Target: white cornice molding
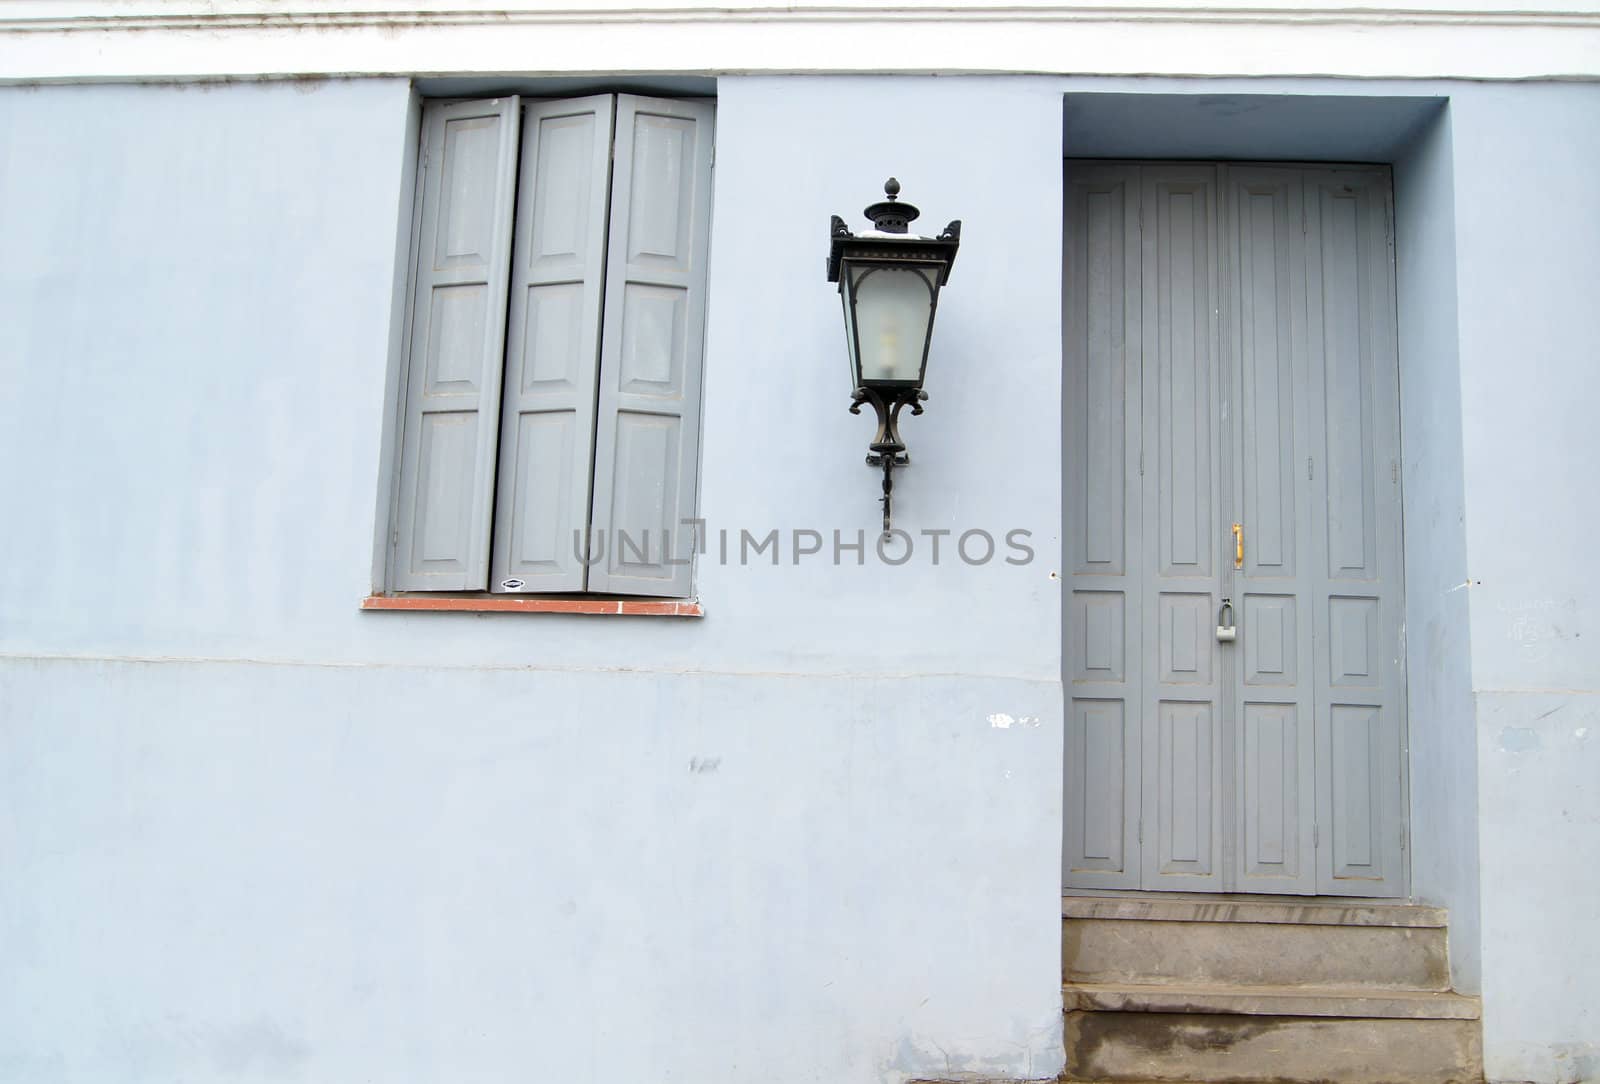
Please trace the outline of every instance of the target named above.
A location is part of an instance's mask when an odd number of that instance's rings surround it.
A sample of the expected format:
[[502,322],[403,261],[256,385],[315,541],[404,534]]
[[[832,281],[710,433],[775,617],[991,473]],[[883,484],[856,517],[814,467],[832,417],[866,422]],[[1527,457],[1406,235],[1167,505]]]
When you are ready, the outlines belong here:
[[557,4],[532,0],[512,0],[491,6],[469,0],[439,0],[399,4],[370,0],[213,0],[8,0],[0,9],[0,32],[316,28],[407,27],[478,25],[626,25],[673,23],[751,24],[836,23],[847,25],[925,23],[955,26],[967,23],[1243,23],[1267,25],[1438,26],[1600,27],[1600,8],[1567,0],[1524,9],[1487,1],[1382,5],[1287,3],[1272,5],[1224,0],[1189,6],[1164,0],[1124,0],[1120,3],[967,0],[957,5],[900,5],[871,0],[834,0],[830,3],[689,5],[667,2]]
[[0,82],[404,74],[503,74],[804,72],[983,73],[1210,76],[1340,76],[1364,78],[1600,78],[1600,11],[1591,0],[1547,0],[1537,8],[1517,8],[1487,0],[1366,5],[1212,0],[1204,6],[1133,0],[1113,5],[1065,0],[970,0],[938,6],[895,5],[876,0],[834,0],[828,3],[692,5],[664,0],[589,3],[507,0],[492,8],[470,0],[209,0],[8,0],[0,6]]

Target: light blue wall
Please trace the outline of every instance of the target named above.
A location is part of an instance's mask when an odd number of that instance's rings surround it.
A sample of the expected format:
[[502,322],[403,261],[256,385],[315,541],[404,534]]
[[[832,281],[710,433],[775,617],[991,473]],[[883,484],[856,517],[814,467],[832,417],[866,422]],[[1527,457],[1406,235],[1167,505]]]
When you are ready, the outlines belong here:
[[[1059,514],[1061,94],[1089,90],[1449,97],[1448,116],[1396,143],[1408,564],[1415,890],[1451,906],[1458,982],[1479,939],[1491,1078],[1564,1082],[1599,1075],[1587,978],[1600,971],[1594,920],[1600,661],[1587,560],[1600,451],[1595,368],[1600,87],[1118,80],[721,79],[701,504],[712,529],[874,529],[876,479],[860,462],[871,423],[847,414],[836,300],[822,273],[829,213],[854,220],[891,172],[934,227],[960,216],[967,229],[936,334],[927,415],[905,422],[915,465],[896,480],[900,527],[1033,529],[1032,565],[754,566],[700,566],[704,621],[359,614],[371,567],[409,92],[401,81],[195,87],[7,88],[0,95],[0,493],[0,1080],[495,1079],[508,1065],[549,1067],[550,1077],[893,1081],[971,1071],[1047,1078],[1059,1068]],[[1471,930],[1481,861],[1481,939]]]
[[[940,315],[927,414],[904,424],[915,463],[896,483],[902,528],[1034,528],[1033,565],[792,566],[700,567],[703,621],[359,613],[370,575],[408,95],[403,82],[10,90],[0,93],[0,387],[0,485],[8,509],[0,549],[0,1080],[340,1080],[647,1080],[894,1081],[966,1071],[1042,1079],[1059,1071],[1060,695],[1058,673],[1060,94],[1030,81],[733,80],[721,83],[701,505],[712,528],[875,529],[877,477],[861,463],[872,424],[849,414],[837,298],[823,275],[830,212],[855,220],[891,172],[937,224],[961,216],[969,231]],[[864,117],[862,100],[897,120],[891,131]]]
[[1397,291],[1403,443],[1411,879],[1417,900],[1449,908],[1452,979],[1456,990],[1475,993],[1481,988],[1476,745],[1470,662],[1457,297],[1455,174],[1448,107],[1440,105],[1411,132],[1394,165]]
[[[796,95],[780,80],[723,80],[720,104],[700,506],[712,530],[791,528],[876,532],[879,478],[862,463],[874,427],[849,407],[838,296],[823,274],[829,213],[860,218],[892,171],[933,221],[965,217],[970,229],[939,314],[927,413],[902,425],[917,466],[896,476],[898,527],[1033,531],[1038,560],[1026,568],[949,560],[904,565],[741,567],[702,562],[696,581],[712,619],[699,624],[360,614],[355,607],[371,587],[371,559],[406,92],[397,81],[202,88],[8,88],[7,239],[8,366],[15,370],[7,439],[30,450],[0,467],[21,508],[45,510],[0,570],[0,587],[17,618],[0,631],[0,646],[50,653],[399,663],[657,667],[748,671],[989,672],[1054,681],[1058,674],[1057,592],[1059,319],[1059,97],[1023,81],[816,81]],[[977,152],[954,159],[944,146],[951,109],[985,118]],[[893,100],[901,136],[859,118],[861,94]],[[1016,424],[1000,430],[974,404],[1009,392]],[[1026,233],[1017,231],[1017,201],[1032,208]],[[784,116],[791,130],[763,129],[762,117]]]
[[1451,132],[1455,165],[1462,416],[1473,683],[1478,717],[1486,1067],[1491,1080],[1600,1080],[1600,1017],[1592,990],[1600,959],[1600,628],[1593,545],[1600,517],[1593,495],[1600,472],[1600,305],[1600,202],[1593,182],[1600,163],[1600,85],[1461,86],[1451,98]]

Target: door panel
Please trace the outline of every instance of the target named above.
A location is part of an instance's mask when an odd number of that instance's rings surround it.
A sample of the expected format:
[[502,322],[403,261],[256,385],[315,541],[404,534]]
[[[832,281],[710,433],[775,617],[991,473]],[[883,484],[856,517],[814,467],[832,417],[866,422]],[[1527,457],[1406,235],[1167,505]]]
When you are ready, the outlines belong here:
[[1216,169],[1208,166],[1140,167],[1144,320],[1141,428],[1144,462],[1142,556],[1142,653],[1147,665],[1141,701],[1143,719],[1154,721],[1143,734],[1143,888],[1221,889],[1221,759],[1218,736],[1220,686],[1213,621],[1220,595],[1217,526],[1221,496],[1218,438]]
[[1145,887],[1175,887],[1193,890],[1220,886],[1216,824],[1218,801],[1217,774],[1218,759],[1215,752],[1215,714],[1212,701],[1162,699],[1157,705],[1157,738],[1150,746],[1157,765],[1158,785],[1151,796],[1154,816],[1147,818],[1154,826],[1155,860],[1146,864]]
[[1231,575],[1239,618],[1239,640],[1227,647],[1241,741],[1235,742],[1233,808],[1238,827],[1234,888],[1256,892],[1314,893],[1315,757],[1311,687],[1312,608],[1299,602],[1310,595],[1304,551],[1311,532],[1311,503],[1304,470],[1295,470],[1310,452],[1307,417],[1309,411],[1302,187],[1298,169],[1224,166],[1230,372],[1231,521],[1241,525],[1239,566]]
[[1066,187],[1069,248],[1065,264],[1064,299],[1072,332],[1065,341],[1070,445],[1063,448],[1070,530],[1064,538],[1070,581],[1063,632],[1069,700],[1066,720],[1064,882],[1082,887],[1136,888],[1139,884],[1138,840],[1142,745],[1138,697],[1143,673],[1140,627],[1141,582],[1130,574],[1130,541],[1140,538],[1140,363],[1142,327],[1138,168],[1128,166],[1087,166],[1073,170]]
[[1319,821],[1318,891],[1329,894],[1388,896],[1404,893],[1403,607],[1399,475],[1399,433],[1390,192],[1386,175],[1372,170],[1309,170],[1305,172],[1309,383],[1319,398],[1311,418],[1314,449],[1313,515],[1321,527],[1311,534],[1311,595],[1319,643],[1314,672]]
[[1309,837],[1304,807],[1311,797],[1304,785],[1303,755],[1312,745],[1295,703],[1246,702],[1240,707],[1243,726],[1238,794],[1242,834],[1237,886],[1254,891],[1295,891],[1304,883],[1315,884],[1307,847],[1303,845],[1303,837]]
[[[1064,607],[1064,676],[1071,684],[1067,721],[1064,885],[1075,887],[1373,895],[1403,895],[1404,777],[1397,387],[1388,173],[1381,168],[1313,169],[1294,166],[1069,164],[1066,191],[1066,549],[1072,589]],[[1215,627],[1222,597],[1232,600],[1238,639],[1219,644]],[[1233,523],[1244,531],[1237,565]]]

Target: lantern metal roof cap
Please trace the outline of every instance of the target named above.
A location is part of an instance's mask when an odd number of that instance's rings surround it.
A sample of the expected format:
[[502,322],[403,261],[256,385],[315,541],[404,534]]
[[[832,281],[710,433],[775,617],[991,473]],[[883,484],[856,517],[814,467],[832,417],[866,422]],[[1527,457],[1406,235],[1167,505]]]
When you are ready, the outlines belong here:
[[833,214],[830,225],[831,246],[828,261],[828,282],[839,282],[841,263],[845,258],[893,261],[902,260],[940,264],[938,284],[943,285],[948,279],[959,245],[961,226],[960,220],[951,221],[938,237],[928,237],[908,233],[908,224],[920,216],[920,210],[913,205],[899,201],[900,183],[893,176],[883,185],[887,200],[872,203],[863,212],[873,222],[873,228],[858,235],[851,233],[841,217]]

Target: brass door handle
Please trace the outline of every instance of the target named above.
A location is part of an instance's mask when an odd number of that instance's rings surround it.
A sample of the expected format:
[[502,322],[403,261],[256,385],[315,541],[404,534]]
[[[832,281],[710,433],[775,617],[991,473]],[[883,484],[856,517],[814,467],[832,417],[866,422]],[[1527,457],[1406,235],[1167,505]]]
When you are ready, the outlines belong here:
[[1232,525],[1232,531],[1235,542],[1235,569],[1242,569],[1244,558],[1243,529],[1242,524],[1237,522]]

